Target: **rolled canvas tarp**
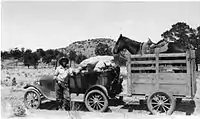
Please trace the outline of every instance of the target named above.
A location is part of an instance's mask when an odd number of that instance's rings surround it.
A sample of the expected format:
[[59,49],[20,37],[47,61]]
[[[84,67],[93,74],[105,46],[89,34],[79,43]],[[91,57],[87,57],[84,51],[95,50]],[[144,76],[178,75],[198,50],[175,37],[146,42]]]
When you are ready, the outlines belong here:
[[112,56],[94,56],[96,57],[91,57],[82,61],[79,66],[82,67],[89,67],[87,66],[93,67],[93,70],[96,71],[101,71],[108,66],[115,66],[114,59],[114,57]]

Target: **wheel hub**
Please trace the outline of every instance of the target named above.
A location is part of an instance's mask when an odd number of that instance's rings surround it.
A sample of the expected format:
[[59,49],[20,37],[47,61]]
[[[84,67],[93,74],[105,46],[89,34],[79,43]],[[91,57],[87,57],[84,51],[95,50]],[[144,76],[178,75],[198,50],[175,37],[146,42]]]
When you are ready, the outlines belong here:
[[99,102],[98,98],[94,98],[94,103],[98,103]]
[[158,105],[160,105],[160,106],[164,104],[164,102],[160,100],[159,99]]

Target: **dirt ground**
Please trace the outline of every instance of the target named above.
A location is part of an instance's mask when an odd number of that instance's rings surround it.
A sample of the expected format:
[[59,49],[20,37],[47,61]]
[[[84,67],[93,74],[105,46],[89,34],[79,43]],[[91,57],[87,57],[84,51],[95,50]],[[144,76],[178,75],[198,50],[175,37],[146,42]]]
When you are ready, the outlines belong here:
[[[88,112],[84,107],[78,111],[60,111],[56,110],[55,102],[46,102],[41,105],[40,109],[34,110],[26,110],[26,115],[21,117],[14,116],[13,113],[13,109],[15,106],[20,104],[23,105],[23,96],[25,91],[22,87],[28,83],[32,83],[33,81],[38,79],[42,75],[48,75],[53,73],[54,69],[55,68],[51,68],[29,69],[25,67],[14,67],[16,68],[2,69],[1,72],[1,118],[12,118],[39,119],[54,119],[59,118],[82,119],[88,119],[92,118],[103,119],[108,119],[112,118],[121,119],[138,118],[147,119],[151,119],[167,118],[165,119],[171,118],[176,119],[185,118],[189,118],[200,119],[200,72],[197,73],[197,91],[196,95],[194,99],[194,102],[186,100],[183,100],[181,104],[177,105],[175,110],[173,114],[170,116],[161,116],[151,115],[146,106],[138,105],[113,105],[112,102],[107,112],[103,113],[100,113]],[[122,74],[126,74],[125,68],[122,68]],[[126,80],[124,80],[123,84],[124,90],[126,86]]]

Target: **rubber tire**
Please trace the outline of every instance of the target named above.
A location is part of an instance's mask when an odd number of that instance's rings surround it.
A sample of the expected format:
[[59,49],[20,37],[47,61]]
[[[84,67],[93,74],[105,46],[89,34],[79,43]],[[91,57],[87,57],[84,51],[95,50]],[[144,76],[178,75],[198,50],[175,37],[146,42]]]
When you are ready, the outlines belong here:
[[[40,94],[35,90],[31,89],[27,91],[26,91],[24,95],[24,103],[26,107],[26,108],[30,109],[38,109],[41,104],[41,99]],[[34,93],[37,95],[38,99],[38,105],[36,107],[32,108],[30,108],[28,105],[27,107],[27,102],[26,98],[29,92],[30,93],[31,92]]]
[[169,97],[171,101],[171,105],[169,110],[167,111],[166,115],[171,115],[173,112],[176,106],[176,101],[174,97],[169,93],[163,92],[154,92],[156,93],[152,93],[149,97],[148,95],[147,104],[147,106],[149,110],[153,115],[157,115],[158,113],[155,112],[155,110],[154,112],[150,103],[150,101],[154,94],[155,95],[157,93],[163,93]]
[[[108,98],[107,97],[102,91],[98,90],[92,90],[86,94],[84,101],[86,107],[89,111],[94,112],[102,112],[106,111],[106,110],[108,107]],[[105,102],[104,107],[100,110],[95,110],[90,106],[89,105],[87,101],[88,97],[93,93],[100,93],[98,94],[102,95],[103,99],[104,97]]]

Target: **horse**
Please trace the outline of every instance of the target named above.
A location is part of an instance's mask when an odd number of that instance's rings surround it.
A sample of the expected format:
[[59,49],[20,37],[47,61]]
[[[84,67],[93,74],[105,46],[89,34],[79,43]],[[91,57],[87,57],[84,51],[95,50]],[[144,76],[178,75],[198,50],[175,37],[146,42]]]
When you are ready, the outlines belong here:
[[[160,42],[154,43],[152,42],[150,38],[146,43],[142,43],[134,40],[132,40],[126,37],[122,36],[122,34],[120,34],[120,36],[117,41],[115,45],[113,50],[113,54],[117,54],[125,49],[126,49],[132,54],[143,54],[148,53],[150,54],[155,53],[155,49],[158,48],[162,49],[163,45],[166,49],[163,51],[161,50],[158,52],[163,53],[185,53],[187,50],[184,46],[177,42],[170,42],[165,39],[158,41]],[[196,62],[196,70],[198,70],[198,66]],[[190,48],[193,49],[193,47],[194,46],[190,45]],[[150,51],[148,52],[143,52],[145,51]],[[146,50],[147,49],[149,50]]]
[[113,50],[113,54],[117,54],[124,50],[125,49],[126,49],[132,54],[147,54],[148,52],[147,48],[148,49],[152,44],[154,44],[150,39],[146,42],[139,42],[131,39],[124,36],[123,37],[121,33],[115,45]]
[[[154,44],[150,46],[150,49],[160,48],[165,47],[167,47],[167,50],[163,52],[160,53],[184,53],[188,50],[184,47],[184,45],[179,44],[181,43],[175,42],[170,42],[166,39],[165,38],[159,41],[160,42],[154,43]],[[190,49],[195,50],[194,46],[192,44],[188,44],[189,48]],[[198,71],[198,65],[196,61],[197,61],[197,58],[195,58],[196,71]]]
[[160,48],[164,47],[168,48],[164,51],[161,51],[161,53],[182,53],[186,52],[187,49],[182,45],[180,43],[176,42],[170,42],[165,39],[160,40],[159,42],[155,43],[149,47],[152,49]]

